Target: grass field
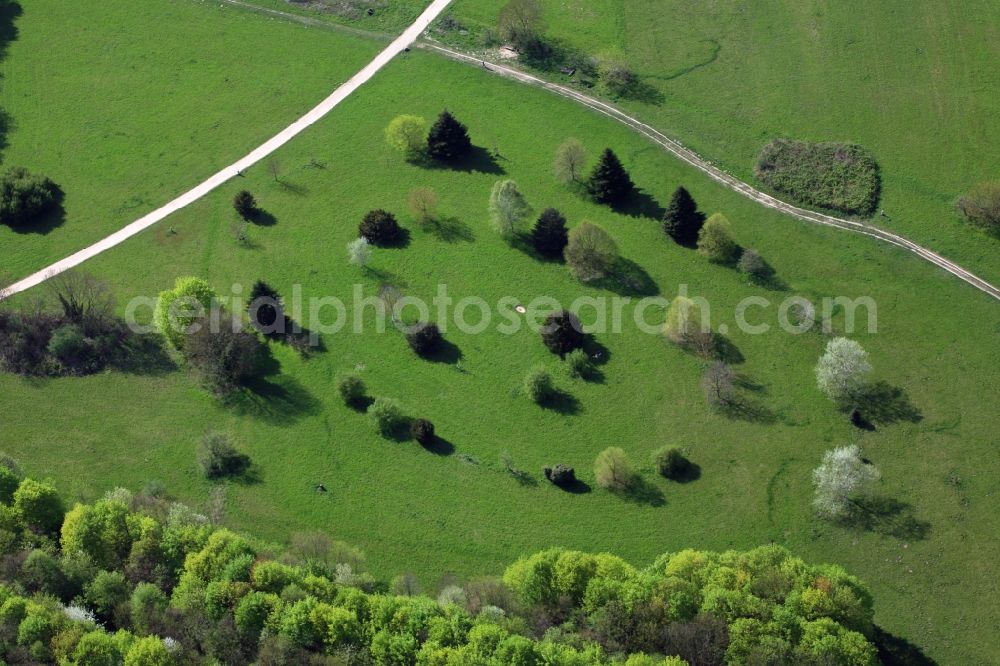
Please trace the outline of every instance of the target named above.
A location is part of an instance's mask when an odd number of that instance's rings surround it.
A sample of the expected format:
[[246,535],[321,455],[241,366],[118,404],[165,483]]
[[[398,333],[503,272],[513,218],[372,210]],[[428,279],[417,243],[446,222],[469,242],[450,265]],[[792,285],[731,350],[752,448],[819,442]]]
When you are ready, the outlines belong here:
[[65,191],[65,220],[45,233],[17,233],[0,226],[0,245],[5,249],[4,273],[19,278],[95,241],[161,205],[249,151],[317,103],[364,64],[382,47],[380,42],[312,30],[289,23],[263,19],[249,12],[201,2],[149,0],[140,13],[127,3],[85,1],[67,13],[59,2],[39,0],[24,4],[22,15],[14,20],[16,34],[0,67],[3,79],[0,107],[13,119],[2,151],[3,165],[19,165],[52,177]]
[[[375,32],[398,33],[413,22],[429,3],[427,0],[240,0],[238,1],[251,4],[267,9],[296,14],[337,24]],[[368,9],[372,10],[372,15],[367,14]]]
[[[994,138],[1000,128],[1000,111],[995,92],[1000,86],[1000,6],[988,0],[977,0],[960,7],[926,0],[882,2],[861,12],[856,5],[815,1],[766,3],[629,0],[625,2],[541,0],[550,36],[590,55],[611,50],[621,52],[651,90],[646,101],[621,100],[622,105],[750,183],[757,154],[772,137],[857,143],[871,150],[881,166],[884,208],[890,219],[876,217],[876,222],[946,255],[995,283],[1000,280],[1000,242],[962,223],[952,204],[974,183],[997,178],[1000,171]],[[457,0],[449,11],[473,33],[468,37],[449,36],[471,45],[482,28],[495,26],[501,0]]]
[[[861,337],[882,379],[905,390],[923,420],[886,425],[863,437],[815,390],[812,369],[825,341],[820,334],[730,335],[746,359],[739,369],[763,387],[757,397],[773,415],[773,422],[731,421],[708,412],[698,388],[701,362],[636,329],[597,338],[609,351],[602,384],[568,380],[534,333],[445,336],[462,351],[461,366],[416,359],[399,334],[328,336],[324,352],[304,360],[282,346],[272,347],[280,368],[237,408],[219,406],[183,371],[38,381],[1,376],[0,444],[35,477],[52,476],[71,497],[94,498],[110,487],[160,480],[180,499],[205,506],[212,491],[194,466],[194,445],[209,429],[229,430],[258,465],[259,483],[227,485],[228,524],[280,540],[298,529],[319,528],[365,549],[374,572],[385,577],[410,569],[432,587],[447,571],[463,577],[496,572],[520,553],[551,545],[616,552],[639,563],[680,547],[725,549],[779,541],[812,560],[840,562],[872,584],[879,623],[948,664],[996,661],[996,648],[983,628],[999,622],[992,570],[999,526],[993,507],[1000,314],[990,299],[903,252],[836,231],[813,228],[761,209],[682,166],[622,127],[562,100],[417,51],[401,58],[332,114],[279,153],[285,171],[277,184],[263,167],[86,265],[113,285],[121,302],[167,288],[177,275],[200,274],[225,294],[231,285],[265,278],[288,296],[297,282],[308,295],[348,296],[356,281],[372,296],[382,279],[398,283],[405,294],[430,298],[442,282],[453,296],[553,296],[567,302],[581,294],[608,294],[574,283],[562,265],[541,263],[499,241],[486,220],[486,198],[499,173],[430,170],[404,164],[383,145],[382,128],[398,112],[434,115],[445,105],[470,125],[475,144],[500,149],[498,168],[519,181],[535,207],[559,206],[574,224],[585,217],[602,225],[669,298],[682,283],[707,298],[730,326],[732,305],[749,294],[776,296],[666,240],[655,220],[613,213],[578,198],[551,178],[551,153],[566,136],[579,136],[593,154],[613,145],[647,195],[663,206],[674,187],[684,183],[707,212],[722,211],[732,220],[740,242],[760,250],[794,291],[810,297],[872,295],[879,304],[879,333]],[[830,446],[860,440],[884,473],[880,493],[902,504],[867,530],[834,528],[811,519],[809,474]],[[505,472],[498,459],[503,451],[538,480],[543,464],[571,463],[591,485],[593,456],[610,444],[625,447],[663,496],[663,505],[626,501],[600,490],[575,496],[546,485],[522,486]],[[365,418],[338,403],[335,376],[358,366],[372,393],[398,398],[411,415],[431,418],[454,451],[441,455],[374,436]],[[363,212],[377,206],[397,211],[413,234],[409,248],[377,251],[373,263],[381,277],[364,277],[346,263],[345,249]],[[406,191],[420,184],[436,188],[458,234],[450,242],[418,230],[403,212]],[[579,405],[576,415],[543,410],[515,392],[525,371],[546,362]],[[667,442],[688,447],[702,478],[682,486],[655,480],[647,462],[650,452]],[[277,223],[251,229],[252,248],[240,248],[230,235],[232,194],[248,185]]]

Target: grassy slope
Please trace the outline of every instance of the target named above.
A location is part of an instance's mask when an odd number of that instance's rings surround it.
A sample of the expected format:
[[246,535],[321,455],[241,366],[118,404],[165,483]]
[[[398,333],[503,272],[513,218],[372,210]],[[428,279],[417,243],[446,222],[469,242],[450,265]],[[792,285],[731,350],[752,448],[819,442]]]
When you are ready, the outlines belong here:
[[24,166],[52,177],[65,191],[66,222],[50,232],[18,234],[0,226],[0,247],[4,247],[4,272],[19,278],[83,247],[157,207],[239,157],[305,112],[361,66],[382,46],[378,42],[325,33],[282,22],[268,21],[264,32],[261,18],[247,12],[189,1],[149,0],[138,13],[128,2],[99,3],[87,0],[68,13],[54,0],[36,0],[27,4],[16,24],[18,34],[2,64],[3,86],[0,105],[15,121],[2,154],[4,164]]
[[[593,152],[614,145],[641,186],[662,203],[680,182],[688,186],[706,211],[724,210],[745,245],[757,247],[799,294],[872,294],[879,303],[879,333],[862,337],[882,378],[905,389],[925,417],[921,424],[895,424],[860,439],[884,473],[882,493],[913,505],[914,515],[932,526],[927,540],[915,541],[825,526],[810,519],[810,474],[825,449],[859,437],[814,387],[812,368],[825,340],[820,335],[732,336],[748,360],[741,369],[765,387],[760,397],[779,417],[774,425],[730,421],[707,412],[698,389],[700,362],[634,329],[599,339],[611,351],[603,385],[558,380],[581,402],[580,415],[546,413],[514,393],[525,371],[539,361],[559,370],[535,334],[465,336],[453,330],[446,336],[463,350],[462,368],[416,360],[399,334],[330,336],[327,351],[305,362],[279,346],[274,353],[281,366],[256,403],[237,410],[216,406],[184,373],[36,381],[1,376],[0,447],[21,460],[32,475],[54,477],[70,496],[93,498],[112,485],[160,479],[182,500],[204,503],[210,488],[195,472],[192,449],[204,431],[231,430],[260,467],[261,484],[229,486],[229,523],[280,539],[293,530],[317,527],[363,547],[378,575],[413,570],[431,585],[447,570],[465,576],[496,571],[520,553],[550,545],[613,550],[640,563],[671,549],[745,547],[774,540],[811,559],[841,562],[873,585],[880,622],[949,663],[981,663],[997,659],[996,647],[982,629],[998,621],[992,568],[999,526],[989,499],[995,491],[1000,313],[990,299],[904,253],[844,233],[809,227],[761,209],[690,171],[625,129],[564,101],[416,51],[398,60],[332,115],[281,151],[287,186],[275,185],[260,167],[245,180],[278,224],[253,229],[254,249],[239,249],[229,235],[233,187],[218,192],[87,266],[111,282],[122,300],[160,290],[181,274],[203,274],[219,289],[264,277],[287,295],[300,282],[306,294],[347,296],[360,274],[346,264],[345,249],[364,210],[380,205],[401,212],[408,188],[431,184],[474,240],[448,243],[416,229],[409,249],[378,251],[373,265],[406,285],[404,292],[429,298],[442,281],[453,295],[574,297],[607,294],[575,284],[561,265],[541,264],[499,242],[485,220],[486,199],[496,175],[423,169],[402,164],[382,145],[381,128],[398,111],[434,114],[445,104],[470,124],[477,145],[499,144],[507,173],[520,181],[534,205],[562,207],[573,224],[586,217],[603,225],[670,297],[683,282],[725,314],[744,295],[765,293],[665,240],[654,220],[621,216],[581,200],[557,185],[550,176],[551,153],[565,136],[581,136]],[[591,483],[590,462],[604,446],[620,445],[645,467],[650,452],[666,442],[687,446],[704,474],[687,486],[654,481],[667,497],[663,507],[627,502],[601,491],[572,496],[546,485],[522,487],[504,473],[497,460],[503,449],[536,478],[543,463],[571,463]],[[364,417],[337,403],[334,376],[360,364],[373,394],[398,397],[412,415],[429,417],[456,450],[479,458],[479,467],[373,436]],[[362,279],[367,294],[376,293],[376,280]],[[307,168],[312,156],[326,163],[326,169]],[[325,496],[312,489],[320,481],[332,490]],[[961,488],[948,483],[950,473],[962,478]]]
[[[951,204],[974,183],[1000,176],[995,137],[1000,129],[1000,111],[995,92],[1000,86],[1000,6],[989,0],[979,0],[959,6],[927,0],[893,0],[860,10],[857,5],[816,1],[771,3],[640,0],[595,3],[590,0],[542,0],[550,34],[592,55],[611,48],[623,51],[642,79],[663,94],[662,103],[621,102],[644,118],[745,179],[752,180],[754,158],[764,144],[775,136],[860,143],[872,151],[882,166],[884,208],[891,219],[877,218],[876,222],[945,254],[995,283],[1000,281],[1000,241],[965,226]],[[494,25],[501,0],[456,0],[451,12],[468,25]]]

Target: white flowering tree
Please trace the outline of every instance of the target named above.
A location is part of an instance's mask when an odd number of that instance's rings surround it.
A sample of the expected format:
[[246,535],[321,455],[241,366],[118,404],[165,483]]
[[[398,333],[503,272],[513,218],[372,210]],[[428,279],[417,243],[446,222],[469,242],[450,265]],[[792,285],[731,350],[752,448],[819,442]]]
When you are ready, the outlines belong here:
[[844,517],[849,510],[852,499],[868,494],[881,475],[876,467],[863,461],[860,447],[856,445],[848,445],[830,450],[825,453],[822,463],[813,473],[813,481],[815,488],[814,505],[819,515],[826,518],[835,519]]
[[496,182],[492,190],[489,203],[489,209],[493,225],[503,239],[510,240],[519,229],[521,224],[531,212],[531,208],[515,182],[510,179]]
[[348,257],[350,264],[365,267],[370,259],[372,253],[372,249],[369,242],[366,238],[360,237],[347,244]]
[[815,369],[819,389],[833,400],[843,404],[860,396],[867,384],[867,378],[872,369],[867,352],[855,341],[841,337],[833,339],[828,343],[824,354],[820,359]]

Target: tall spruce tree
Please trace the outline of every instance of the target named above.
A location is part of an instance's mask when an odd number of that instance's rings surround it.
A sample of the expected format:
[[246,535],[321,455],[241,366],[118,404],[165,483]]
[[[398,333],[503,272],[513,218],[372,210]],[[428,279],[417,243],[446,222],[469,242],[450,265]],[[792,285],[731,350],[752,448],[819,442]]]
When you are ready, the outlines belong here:
[[676,189],[671,198],[663,219],[664,232],[672,238],[677,243],[690,246],[695,244],[698,238],[698,234],[705,220],[705,216],[697,210],[697,204],[687,190],[682,186]]
[[531,239],[533,245],[538,253],[546,257],[561,257],[568,242],[568,233],[565,216],[554,208],[547,208],[542,212],[533,229]]
[[448,111],[444,110],[439,116],[429,132],[427,142],[427,151],[431,158],[439,161],[450,162],[459,160],[468,156],[472,147],[471,141],[468,135],[466,126],[454,118]]
[[616,204],[623,202],[633,191],[634,185],[619,159],[612,150],[609,148],[604,150],[587,183],[587,187],[590,194],[597,203]]

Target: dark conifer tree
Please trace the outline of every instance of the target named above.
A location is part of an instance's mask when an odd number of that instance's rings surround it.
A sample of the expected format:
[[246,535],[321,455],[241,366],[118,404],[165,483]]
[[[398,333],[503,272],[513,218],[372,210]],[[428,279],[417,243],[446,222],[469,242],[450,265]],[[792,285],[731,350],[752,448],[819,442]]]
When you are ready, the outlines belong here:
[[242,219],[247,220],[254,216],[257,210],[257,205],[254,196],[248,190],[242,190],[235,195],[233,203],[235,211],[239,214]]
[[257,330],[275,333],[272,327],[283,317],[283,306],[280,294],[272,287],[262,280],[258,280],[253,286],[250,293],[248,305],[248,314],[251,325]]
[[697,210],[697,204],[687,190],[681,185],[673,194],[664,216],[663,223],[664,232],[679,244],[692,246],[697,242],[698,234],[705,220],[704,214]]
[[531,238],[534,246],[538,253],[546,257],[561,257],[568,242],[568,233],[566,225],[566,218],[557,209],[547,208],[542,212],[533,229]]
[[612,150],[609,148],[604,150],[587,183],[588,191],[596,202],[607,204],[620,204],[634,191],[634,185],[619,159]]
[[432,159],[445,162],[451,162],[460,160],[468,156],[471,151],[472,145],[465,126],[446,110],[441,113],[428,133],[427,152]]

